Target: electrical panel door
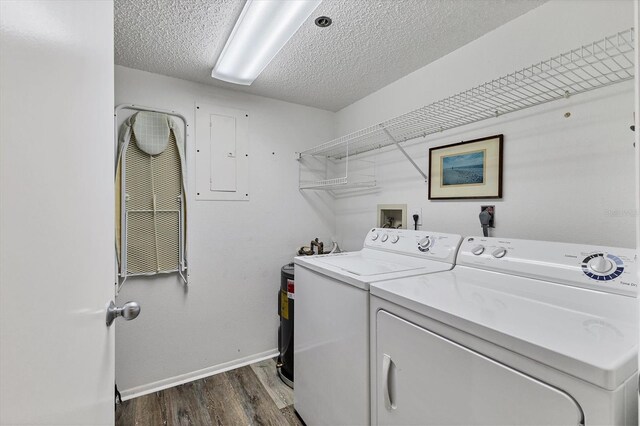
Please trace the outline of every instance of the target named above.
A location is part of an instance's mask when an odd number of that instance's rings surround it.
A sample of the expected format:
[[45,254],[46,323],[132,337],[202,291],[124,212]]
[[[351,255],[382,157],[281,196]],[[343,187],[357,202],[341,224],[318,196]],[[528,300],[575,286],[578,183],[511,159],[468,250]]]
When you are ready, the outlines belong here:
[[245,111],[202,103],[196,103],[196,139],[195,148],[196,176],[196,200],[210,200],[245,201],[249,200],[249,114]]

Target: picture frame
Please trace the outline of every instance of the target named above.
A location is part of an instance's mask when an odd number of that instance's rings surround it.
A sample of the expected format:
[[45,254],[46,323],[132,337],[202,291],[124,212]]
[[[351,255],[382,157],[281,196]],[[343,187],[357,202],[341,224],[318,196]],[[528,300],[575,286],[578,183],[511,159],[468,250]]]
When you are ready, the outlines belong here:
[[503,156],[503,134],[486,137],[437,147],[429,148],[429,175],[428,200],[483,199],[497,199],[502,198]]

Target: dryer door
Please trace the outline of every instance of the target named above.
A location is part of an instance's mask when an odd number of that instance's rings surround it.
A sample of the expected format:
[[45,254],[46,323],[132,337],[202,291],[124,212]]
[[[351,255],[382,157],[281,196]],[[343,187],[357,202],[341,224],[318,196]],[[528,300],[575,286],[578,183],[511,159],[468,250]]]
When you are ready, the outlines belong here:
[[384,311],[379,311],[377,315],[376,346],[376,418],[372,422],[382,425],[422,425],[426,424],[449,425],[583,425],[583,412],[572,397],[564,392],[530,377]]

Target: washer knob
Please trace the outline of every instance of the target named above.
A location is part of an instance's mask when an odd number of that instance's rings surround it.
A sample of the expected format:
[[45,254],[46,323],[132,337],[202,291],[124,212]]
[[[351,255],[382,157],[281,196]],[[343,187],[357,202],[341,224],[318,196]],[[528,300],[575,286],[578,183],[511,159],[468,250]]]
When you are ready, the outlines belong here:
[[608,272],[613,269],[613,265],[611,261],[607,259],[603,256],[598,256],[589,261],[588,265],[591,270],[599,274],[604,274]]
[[432,243],[432,241],[429,236],[425,236],[425,237],[421,239],[418,243],[418,247],[420,251],[426,251],[431,247]]
[[396,243],[399,241],[399,236],[397,235],[393,235],[391,238],[391,243],[395,244]]
[[474,247],[471,251],[473,254],[477,256],[482,254],[484,252],[485,248],[485,247],[481,245],[477,245],[479,246]]
[[387,241],[389,237],[388,234],[384,233],[386,234],[383,234],[381,240],[382,242],[386,242]]
[[504,247],[500,247],[498,248],[492,252],[492,256],[495,258],[500,258],[504,257],[507,253],[507,251]]
[[373,233],[371,236],[371,240],[374,241],[378,239],[379,235],[378,233]]

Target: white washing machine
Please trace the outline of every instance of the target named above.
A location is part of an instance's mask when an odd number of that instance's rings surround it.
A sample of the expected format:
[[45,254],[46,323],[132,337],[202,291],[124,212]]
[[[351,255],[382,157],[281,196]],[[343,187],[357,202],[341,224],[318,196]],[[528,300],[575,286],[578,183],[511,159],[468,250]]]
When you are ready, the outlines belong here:
[[378,282],[371,285],[372,424],[384,425],[436,424],[493,425],[637,425],[638,361],[637,265],[634,250],[521,240],[476,237],[463,240],[454,270],[437,274]]
[[365,238],[364,247],[361,251],[320,256],[295,258],[296,305],[294,335],[294,353],[295,373],[294,404],[297,412],[308,425],[366,425],[370,423],[369,348],[369,284],[380,280],[428,274],[451,270],[462,236],[421,231],[390,229],[372,229]]

